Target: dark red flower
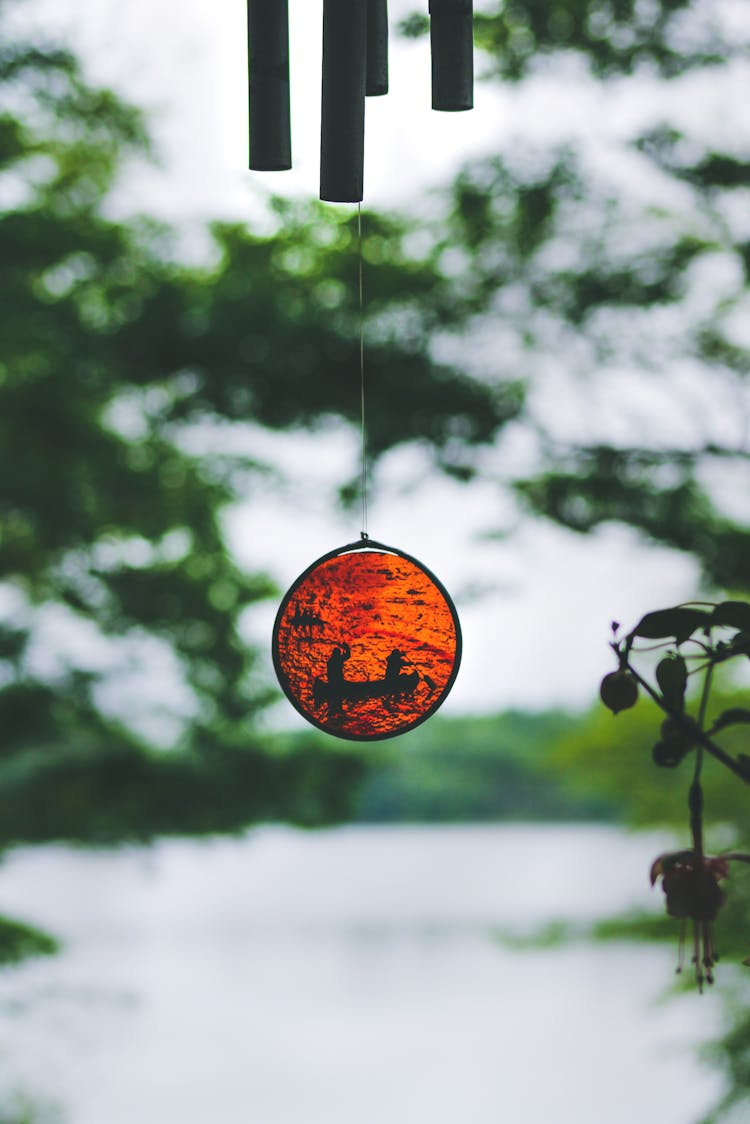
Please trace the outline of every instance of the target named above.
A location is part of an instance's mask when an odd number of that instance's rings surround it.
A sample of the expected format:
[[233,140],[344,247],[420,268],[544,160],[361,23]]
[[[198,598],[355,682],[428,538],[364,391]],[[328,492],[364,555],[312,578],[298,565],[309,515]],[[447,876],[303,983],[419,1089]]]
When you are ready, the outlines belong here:
[[713,936],[712,924],[725,900],[725,895],[719,883],[729,875],[729,862],[733,860],[750,862],[750,855],[735,852],[713,857],[697,854],[693,849],[662,854],[652,864],[650,878],[652,887],[660,877],[668,914],[680,920],[679,958],[677,972],[683,971],[685,940],[688,922],[692,925],[692,962],[695,966],[697,986],[702,992],[704,982],[713,983],[713,968],[718,958]]

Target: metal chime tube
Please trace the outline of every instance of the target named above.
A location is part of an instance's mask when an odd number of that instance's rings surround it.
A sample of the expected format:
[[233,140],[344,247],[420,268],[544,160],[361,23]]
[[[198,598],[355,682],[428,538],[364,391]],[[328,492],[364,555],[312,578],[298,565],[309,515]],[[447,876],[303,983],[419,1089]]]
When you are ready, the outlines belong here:
[[366,73],[366,96],[380,96],[388,93],[388,23],[387,0],[368,0],[367,11],[367,50]]
[[249,169],[265,171],[286,170],[292,167],[291,152],[288,0],[248,0],[249,100]]
[[473,106],[473,0],[429,0],[432,77],[432,109],[450,111],[470,110]]
[[320,199],[337,202],[359,202],[363,197],[365,87],[366,83],[368,0],[324,0],[323,21]]

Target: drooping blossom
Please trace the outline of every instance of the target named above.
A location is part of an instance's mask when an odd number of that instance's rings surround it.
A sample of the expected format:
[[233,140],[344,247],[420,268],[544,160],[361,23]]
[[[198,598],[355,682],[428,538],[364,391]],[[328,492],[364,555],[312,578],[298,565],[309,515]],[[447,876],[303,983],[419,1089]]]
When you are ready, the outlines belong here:
[[650,877],[652,887],[660,877],[668,914],[680,920],[678,972],[683,970],[688,921],[692,930],[692,963],[695,967],[696,981],[700,992],[704,983],[714,983],[713,968],[718,958],[713,933],[713,924],[725,900],[725,894],[720,884],[729,874],[729,863],[734,860],[750,863],[750,855],[734,852],[718,856],[706,856],[690,849],[659,855],[651,866]]

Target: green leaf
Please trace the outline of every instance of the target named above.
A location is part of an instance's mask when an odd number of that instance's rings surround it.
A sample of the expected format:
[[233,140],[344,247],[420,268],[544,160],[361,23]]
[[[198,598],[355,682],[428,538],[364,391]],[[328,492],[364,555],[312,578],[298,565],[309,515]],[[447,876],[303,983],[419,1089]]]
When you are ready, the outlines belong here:
[[742,601],[724,601],[715,607],[712,615],[715,624],[720,625],[734,627],[742,631],[750,632],[750,604]]
[[684,708],[684,702],[687,679],[687,667],[684,659],[680,656],[669,656],[658,663],[655,674],[657,682],[662,693],[665,702],[672,710],[681,712]]
[[646,614],[630,635],[648,639],[665,639],[674,637],[678,645],[688,639],[697,629],[706,627],[713,623],[711,614],[695,608],[675,607]]
[[55,937],[21,922],[0,916],[0,965],[14,964],[30,957],[45,955],[53,955],[60,950],[60,943]]
[[728,726],[742,724],[750,724],[750,709],[742,707],[733,707],[725,709],[717,718],[712,725],[712,732],[715,732]]

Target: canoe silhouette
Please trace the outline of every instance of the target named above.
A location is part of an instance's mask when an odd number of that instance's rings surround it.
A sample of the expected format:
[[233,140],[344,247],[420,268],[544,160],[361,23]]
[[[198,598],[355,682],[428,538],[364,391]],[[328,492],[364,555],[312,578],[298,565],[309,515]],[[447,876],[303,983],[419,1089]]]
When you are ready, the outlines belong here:
[[416,689],[420,677],[416,670],[408,673],[399,674],[396,679],[385,679],[356,681],[344,679],[342,683],[331,686],[327,680],[318,677],[314,680],[313,695],[315,706],[320,706],[324,702],[337,704],[343,701],[353,701],[407,694]]

